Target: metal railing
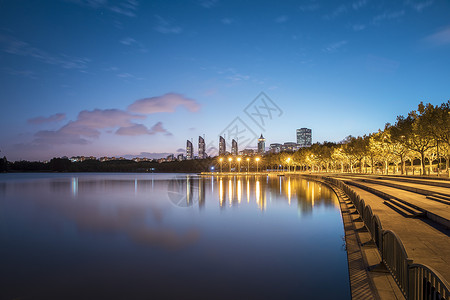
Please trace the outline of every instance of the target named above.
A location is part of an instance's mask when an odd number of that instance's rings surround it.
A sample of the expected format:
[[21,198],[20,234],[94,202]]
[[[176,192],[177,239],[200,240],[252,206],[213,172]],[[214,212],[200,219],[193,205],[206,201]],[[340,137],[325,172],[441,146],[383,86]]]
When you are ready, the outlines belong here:
[[406,298],[409,299],[408,294],[409,281],[408,270],[408,265],[412,264],[413,260],[409,259],[403,244],[399,237],[392,231],[387,230],[383,232],[383,237],[382,241],[383,245],[382,255],[382,259],[388,269],[393,276],[395,281]]
[[373,240],[381,256],[383,262],[392,275],[406,299],[423,300],[450,300],[450,285],[440,274],[428,266],[421,264],[415,264],[409,258],[401,240],[393,231],[387,230],[383,230],[382,225],[378,216],[374,214],[370,206],[365,204],[365,201],[356,192],[343,182],[334,178],[329,177],[325,177],[325,181],[333,184],[345,192],[355,207],[361,218],[364,224],[370,233]]
[[449,299],[450,297],[448,288],[449,284],[440,276],[438,272],[429,267],[425,265],[419,264],[411,264],[409,267],[409,291],[410,299],[419,300],[432,300]]

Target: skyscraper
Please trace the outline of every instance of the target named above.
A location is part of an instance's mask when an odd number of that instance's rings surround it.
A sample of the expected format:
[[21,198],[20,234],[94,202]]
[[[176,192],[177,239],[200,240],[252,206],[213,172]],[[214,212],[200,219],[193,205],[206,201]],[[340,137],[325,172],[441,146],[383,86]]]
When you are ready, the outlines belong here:
[[219,155],[225,155],[226,151],[226,146],[225,139],[221,136],[220,135],[219,142]]
[[302,147],[310,147],[312,143],[312,130],[307,128],[301,128],[296,130],[297,138],[297,144],[301,145],[299,146]]
[[198,143],[198,158],[201,159],[205,159],[206,157],[205,145],[205,141],[203,137],[199,136]]
[[238,154],[238,144],[236,140],[234,139],[232,139],[232,144],[231,153],[233,156],[237,156]]
[[265,139],[261,133],[260,139],[259,137],[258,142],[258,154],[262,155],[263,154],[265,153]]
[[194,154],[193,145],[191,141],[187,140],[186,147],[186,159],[188,160],[192,160],[194,156]]

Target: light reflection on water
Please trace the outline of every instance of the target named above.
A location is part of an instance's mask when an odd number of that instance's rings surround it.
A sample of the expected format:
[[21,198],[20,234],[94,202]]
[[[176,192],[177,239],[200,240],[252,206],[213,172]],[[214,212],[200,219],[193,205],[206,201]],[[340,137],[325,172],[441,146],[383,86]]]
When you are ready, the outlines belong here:
[[28,298],[35,299],[82,298],[87,293],[94,298],[128,299],[171,298],[195,299],[234,298],[280,299],[299,298],[330,299],[349,298],[346,254],[342,246],[343,228],[336,197],[326,186],[294,177],[217,176],[201,177],[196,175],[146,174],[0,174],[0,278],[0,299]]

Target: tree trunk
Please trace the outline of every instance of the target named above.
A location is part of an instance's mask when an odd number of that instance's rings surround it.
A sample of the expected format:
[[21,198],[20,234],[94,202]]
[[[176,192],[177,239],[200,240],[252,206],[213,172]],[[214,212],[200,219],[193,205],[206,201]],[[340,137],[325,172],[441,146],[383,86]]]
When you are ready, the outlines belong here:
[[429,162],[430,168],[429,175],[431,175],[432,167],[432,162],[433,162],[431,158],[429,158]]
[[403,156],[403,155],[399,158],[401,158],[401,175],[404,175],[405,171],[405,162]]
[[424,152],[419,153],[421,154],[421,175],[425,175],[425,159]]

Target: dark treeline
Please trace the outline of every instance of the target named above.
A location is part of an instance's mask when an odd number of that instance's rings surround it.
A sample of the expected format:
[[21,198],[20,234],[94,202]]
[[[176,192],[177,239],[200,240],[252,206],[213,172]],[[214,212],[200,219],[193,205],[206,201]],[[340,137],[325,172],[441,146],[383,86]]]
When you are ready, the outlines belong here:
[[102,162],[95,160],[88,160],[81,162],[72,162],[68,159],[62,158],[54,158],[47,163],[24,161],[8,162],[4,159],[5,163],[1,164],[0,163],[1,171],[18,172],[188,172],[204,172],[209,170],[210,166],[214,165],[213,159],[193,160],[178,161],[158,163],[159,162],[135,162],[131,160],[117,160]]

